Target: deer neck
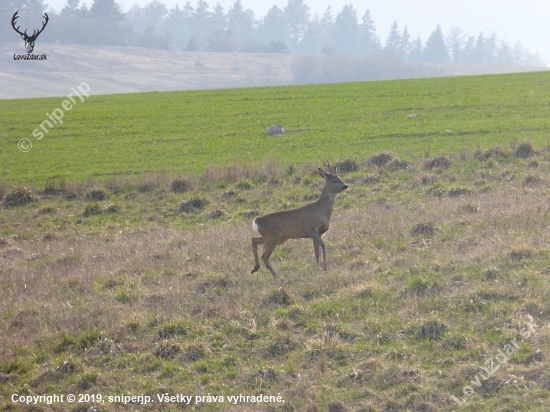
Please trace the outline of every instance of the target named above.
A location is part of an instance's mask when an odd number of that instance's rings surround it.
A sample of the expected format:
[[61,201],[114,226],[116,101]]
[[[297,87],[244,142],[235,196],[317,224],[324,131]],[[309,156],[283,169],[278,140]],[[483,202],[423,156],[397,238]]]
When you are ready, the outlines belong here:
[[331,215],[331,214],[334,207],[336,196],[336,194],[328,192],[328,190],[323,190],[323,192],[318,202],[321,211],[329,220]]

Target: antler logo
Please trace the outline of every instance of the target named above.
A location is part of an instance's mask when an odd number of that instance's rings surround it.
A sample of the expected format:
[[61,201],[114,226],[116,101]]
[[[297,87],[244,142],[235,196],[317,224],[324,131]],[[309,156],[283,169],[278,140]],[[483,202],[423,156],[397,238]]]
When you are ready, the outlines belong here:
[[13,29],[19,34],[20,34],[22,38],[25,42],[25,46],[28,54],[32,53],[34,48],[35,42],[39,34],[43,31],[47,24],[49,20],[47,13],[44,13],[45,20],[43,23],[43,27],[39,30],[33,30],[33,35],[29,36],[26,29],[23,33],[19,29],[20,26],[15,26],[18,15],[18,11],[16,11],[13,16],[11,21]]

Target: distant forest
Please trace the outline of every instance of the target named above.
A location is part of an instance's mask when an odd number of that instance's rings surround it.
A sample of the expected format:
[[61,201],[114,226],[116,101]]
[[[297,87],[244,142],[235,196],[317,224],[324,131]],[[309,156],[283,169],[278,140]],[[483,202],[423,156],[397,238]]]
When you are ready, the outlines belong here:
[[[395,21],[383,43],[368,9],[360,18],[354,6],[348,5],[336,11],[329,6],[322,16],[312,16],[308,5],[302,0],[289,0],[284,8],[272,6],[264,17],[258,19],[252,10],[244,9],[240,0],[236,0],[227,12],[218,4],[212,8],[203,0],[197,0],[193,5],[189,0],[181,7],[177,5],[169,10],[161,1],[155,0],[142,7],[136,5],[124,14],[115,0],[94,0],[89,8],[79,0],[67,0],[65,7],[58,13],[49,10],[49,27],[39,38],[44,41],[96,46],[107,45],[127,45],[170,50],[257,53],[285,53],[319,55],[346,54],[352,56],[384,56],[396,60],[416,62],[543,66],[543,62],[539,55],[523,47],[519,42],[512,45],[492,34],[481,33],[472,37],[457,27],[452,27],[445,34],[439,24],[425,41],[419,37],[412,39],[406,26],[402,28]],[[16,9],[20,15],[33,15],[37,22],[48,6],[43,0],[0,0],[0,39],[6,41],[19,41],[8,22]]]

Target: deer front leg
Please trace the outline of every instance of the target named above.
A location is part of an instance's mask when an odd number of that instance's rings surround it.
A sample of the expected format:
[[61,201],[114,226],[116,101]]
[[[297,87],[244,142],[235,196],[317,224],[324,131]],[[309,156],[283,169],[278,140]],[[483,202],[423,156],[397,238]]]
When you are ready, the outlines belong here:
[[315,251],[316,253],[317,263],[318,261],[318,250],[319,246],[320,246],[322,250],[323,260],[323,268],[326,272],[327,266],[325,248],[325,244],[321,238],[317,229],[315,229],[309,233],[309,236],[313,239]]
[[314,248],[315,256],[317,264],[318,266],[319,264],[319,244],[314,240],[313,239],[313,244]]
[[264,239],[261,237],[253,237],[252,240],[252,247],[255,260],[255,265],[251,272],[251,274],[257,272],[260,268],[260,264],[259,262],[257,249],[259,244],[264,244]]

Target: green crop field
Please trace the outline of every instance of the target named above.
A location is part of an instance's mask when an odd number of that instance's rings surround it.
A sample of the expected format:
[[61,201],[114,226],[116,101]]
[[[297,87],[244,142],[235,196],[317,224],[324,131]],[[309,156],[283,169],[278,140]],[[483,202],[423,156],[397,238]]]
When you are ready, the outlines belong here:
[[[63,98],[8,100],[0,101],[0,174],[0,181],[10,185],[43,185],[46,178],[58,175],[77,182],[92,177],[124,173],[140,173],[162,170],[178,172],[199,172],[210,165],[255,164],[273,158],[300,164],[327,158],[370,155],[381,150],[392,150],[398,155],[422,155],[427,149],[433,153],[456,152],[463,147],[475,148],[528,139],[538,144],[547,144],[550,124],[550,72],[520,74],[302,86],[100,96],[92,96],[65,112],[62,124],[56,125],[38,141],[32,134],[52,111],[62,107]],[[277,122],[294,131],[280,138],[268,138],[262,133]],[[32,141],[32,150],[24,154],[18,150],[18,142],[25,137]],[[413,112],[418,115],[414,120],[406,117]]]
[[[0,101],[0,409],[15,411],[308,411],[425,411],[548,411],[550,407],[550,240],[550,122],[549,118],[550,72],[524,74],[231,90],[92,96],[76,105],[39,141],[31,133],[62,104],[63,98]],[[311,240],[291,240],[276,249],[270,261],[280,277],[275,280],[264,266],[253,275],[252,219],[266,213],[300,206],[318,199],[323,182],[317,170],[325,159],[333,163],[349,189],[337,197],[329,231],[325,236],[328,271],[316,266]],[[265,129],[279,122],[290,131],[279,137],[264,136]],[[30,139],[32,150],[23,153],[17,146],[21,139]]]

